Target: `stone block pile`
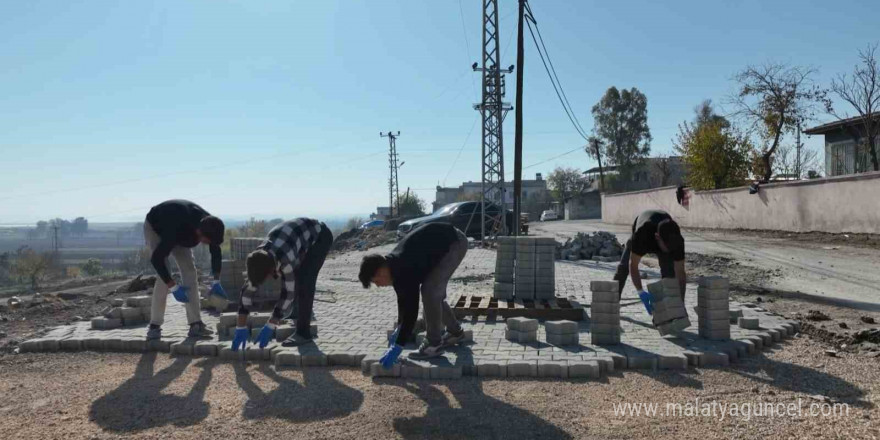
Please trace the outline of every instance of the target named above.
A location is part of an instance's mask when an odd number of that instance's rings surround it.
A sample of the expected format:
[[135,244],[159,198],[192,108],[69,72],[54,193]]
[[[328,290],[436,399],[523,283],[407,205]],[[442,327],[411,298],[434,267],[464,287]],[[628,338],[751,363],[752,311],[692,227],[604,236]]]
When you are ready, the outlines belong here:
[[661,335],[673,334],[682,331],[691,325],[686,310],[677,279],[667,278],[647,285],[648,291],[652,296],[653,304],[653,309],[652,322]]
[[591,234],[579,233],[574,237],[568,240],[559,247],[558,258],[565,260],[590,260],[607,262],[619,260],[624,248],[613,233],[599,231]]
[[711,340],[723,340],[730,339],[729,281],[728,279],[720,276],[709,276],[698,279],[698,302],[697,309],[699,336]]
[[91,319],[91,328],[97,330],[109,330],[129,326],[140,325],[149,322],[151,315],[151,303],[152,297],[147,295],[126,298],[120,302],[118,298],[111,303],[115,306],[103,313],[103,316],[97,317]]
[[555,298],[555,253],[556,243],[554,239],[546,237],[499,237],[496,263],[494,293],[494,298],[509,300],[513,299],[528,300],[547,300]]
[[506,319],[505,338],[510,341],[520,343],[537,342],[537,332],[539,324],[537,320],[520,317],[512,317]]
[[614,281],[591,281],[590,286],[592,294],[592,300],[590,322],[591,343],[595,345],[615,345],[620,344],[620,305],[618,289],[618,282]]
[[579,345],[579,332],[578,323],[567,320],[561,320],[559,321],[549,321],[545,323],[546,341],[549,344],[557,346],[562,346]]

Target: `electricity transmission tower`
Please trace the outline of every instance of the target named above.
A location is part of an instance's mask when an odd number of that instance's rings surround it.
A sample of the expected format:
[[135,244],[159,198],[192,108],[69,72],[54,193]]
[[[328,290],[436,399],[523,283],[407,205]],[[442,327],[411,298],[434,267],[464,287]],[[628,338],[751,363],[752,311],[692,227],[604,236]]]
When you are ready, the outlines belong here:
[[394,217],[395,211],[395,201],[397,214],[400,215],[398,184],[398,158],[396,150],[396,140],[400,135],[400,130],[395,134],[390,131],[386,134],[380,133],[380,137],[385,137],[389,138],[389,166],[390,170],[389,185],[389,217]]
[[[474,71],[482,72],[482,102],[474,105],[475,109],[481,112],[482,120],[482,189],[480,211],[481,209],[481,240],[498,235],[506,230],[505,223],[506,213],[505,202],[502,121],[512,106],[502,100],[505,94],[504,73],[512,73],[513,65],[506,69],[500,69],[499,40],[499,21],[497,0],[483,0],[483,13],[482,64],[474,63],[472,67]],[[487,202],[495,204],[497,208],[490,210],[485,209]]]

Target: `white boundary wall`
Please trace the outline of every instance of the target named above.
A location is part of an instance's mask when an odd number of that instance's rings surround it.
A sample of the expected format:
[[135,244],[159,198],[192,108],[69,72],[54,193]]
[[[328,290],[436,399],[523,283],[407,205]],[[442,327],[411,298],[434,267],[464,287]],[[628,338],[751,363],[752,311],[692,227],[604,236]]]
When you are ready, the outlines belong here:
[[749,194],[748,187],[741,187],[709,191],[690,191],[690,199],[687,208],[676,203],[676,187],[671,187],[602,196],[602,222],[616,224],[631,224],[639,213],[648,209],[661,209],[669,212],[680,225],[688,227],[731,229],[779,230],[799,232],[817,231],[835,233],[847,232],[880,234],[880,171],[854,175],[762,185],[758,194]]

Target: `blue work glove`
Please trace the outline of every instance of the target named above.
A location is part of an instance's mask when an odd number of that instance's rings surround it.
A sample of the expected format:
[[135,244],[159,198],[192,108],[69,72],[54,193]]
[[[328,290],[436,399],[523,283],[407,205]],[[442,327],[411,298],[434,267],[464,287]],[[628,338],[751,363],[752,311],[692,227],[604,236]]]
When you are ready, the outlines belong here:
[[641,301],[644,305],[648,314],[651,315],[653,314],[653,299],[652,295],[648,292],[643,290],[639,292],[639,297]]
[[270,323],[266,323],[263,327],[258,335],[253,342],[258,343],[260,348],[265,348],[274,335],[277,325]]
[[395,344],[387,349],[385,353],[380,360],[381,365],[386,369],[390,369],[392,366],[398,362],[400,354],[402,353],[403,347],[399,345]]
[[210,294],[215,295],[216,295],[225,299],[228,299],[228,297],[220,282],[221,281],[216,281],[216,280],[212,282],[210,290]]
[[171,295],[172,293],[174,297],[178,302],[185,303],[189,303],[188,294],[188,288],[180,284],[176,284],[175,286],[170,289]]
[[388,339],[388,346],[389,348],[393,346],[398,338],[400,331],[400,326],[397,326],[391,334]]
[[250,334],[248,327],[236,327],[233,340],[231,349],[238,352],[239,348],[244,349],[249,338]]

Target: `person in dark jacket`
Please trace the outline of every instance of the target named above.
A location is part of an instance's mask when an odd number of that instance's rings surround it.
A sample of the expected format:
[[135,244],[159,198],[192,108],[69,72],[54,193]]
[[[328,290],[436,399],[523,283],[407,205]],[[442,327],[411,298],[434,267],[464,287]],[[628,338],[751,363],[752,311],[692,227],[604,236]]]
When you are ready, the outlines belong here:
[[333,243],[333,235],[325,223],[309,218],[296,218],[277,225],[269,232],[265,241],[254,251],[247,256],[246,263],[248,281],[242,290],[237,326],[231,348],[234,351],[245,348],[250,335],[247,326],[247,319],[253,302],[252,297],[258,287],[271,277],[281,277],[281,286],[280,297],[270,319],[263,327],[254,341],[262,348],[266,347],[273,336],[286,310],[297,302],[293,314],[296,321],[296,332],[281,343],[285,346],[298,346],[312,342],[310,325],[318,275]]
[[[213,334],[201,320],[200,309],[200,299],[197,283],[198,277],[192,251],[194,247],[201,243],[208,244],[211,256],[211,266],[214,279],[211,288],[211,293],[225,298],[226,294],[219,282],[222,263],[220,246],[224,240],[225,226],[220,219],[211,215],[197,204],[184,200],[169,200],[153,207],[147,215],[144,224],[145,241],[151,250],[151,262],[158,275],[153,291],[151,310],[151,320],[147,335],[148,340],[161,339],[161,327],[163,323],[167,297],[170,291],[177,301],[185,304],[187,318],[190,325],[188,337],[209,337]],[[168,257],[172,255],[181,273],[182,284],[175,283],[168,269]]]
[[428,223],[412,231],[387,255],[372,254],[364,257],[360,267],[359,278],[365,289],[372,283],[380,287],[393,286],[397,296],[398,316],[397,325],[389,339],[389,347],[380,362],[387,368],[396,363],[408,338],[412,333],[418,317],[420,296],[423,304],[427,335],[418,350],[408,356],[413,359],[425,359],[443,355],[444,348],[463,341],[464,332],[446,300],[447,283],[467,253],[468,243],[465,233],[448,224]]
[[639,293],[640,298],[650,313],[652,312],[650,296],[643,287],[639,269],[639,263],[643,256],[649,253],[656,254],[659,264],[662,278],[676,278],[680,286],[683,300],[686,287],[685,254],[685,243],[679,226],[667,212],[659,210],[650,210],[642,212],[635,220],[632,229],[632,235],[626,244],[614,278],[619,284],[619,293],[622,294],[628,275],[632,277],[632,283]]

